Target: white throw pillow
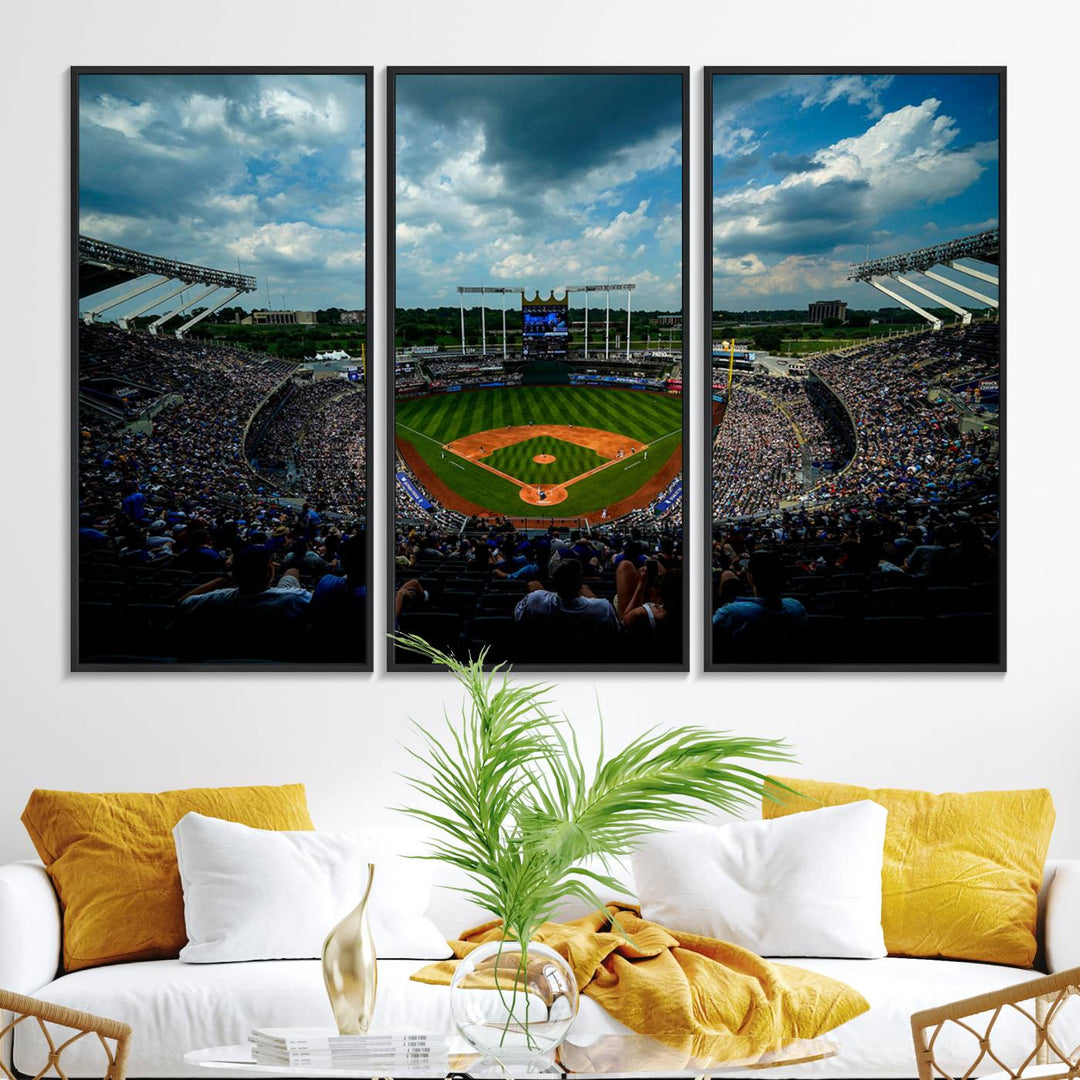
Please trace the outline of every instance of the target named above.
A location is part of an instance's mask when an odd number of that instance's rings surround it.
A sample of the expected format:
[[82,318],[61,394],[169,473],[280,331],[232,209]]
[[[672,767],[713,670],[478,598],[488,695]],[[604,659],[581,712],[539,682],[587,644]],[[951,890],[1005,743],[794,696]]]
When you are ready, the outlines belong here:
[[452,954],[448,944],[425,914],[430,896],[430,875],[425,865],[389,854],[368,837],[313,832],[264,830],[188,812],[173,829],[182,887],[188,944],[180,951],[180,960],[191,963],[319,958],[326,935],[360,900],[366,886],[369,861],[376,867],[367,916],[379,959],[444,959]]
[[695,824],[649,838],[633,855],[634,877],[643,917],[674,930],[725,940],[767,957],[798,957],[879,958],[886,956],[881,920],[883,850],[887,810],[876,802],[862,802],[807,811],[778,819],[740,822],[719,826]]

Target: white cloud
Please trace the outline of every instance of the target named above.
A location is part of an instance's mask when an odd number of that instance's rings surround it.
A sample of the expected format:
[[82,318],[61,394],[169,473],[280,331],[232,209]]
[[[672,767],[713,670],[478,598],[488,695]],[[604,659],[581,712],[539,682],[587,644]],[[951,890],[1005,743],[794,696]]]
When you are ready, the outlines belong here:
[[[802,228],[828,234],[836,231],[840,212],[839,224],[855,222],[868,229],[889,212],[924,202],[942,201],[966,189],[978,179],[986,161],[996,156],[996,143],[980,143],[956,149],[952,146],[959,133],[953,119],[938,112],[941,102],[930,97],[918,105],[905,106],[882,117],[861,135],[840,140],[812,155],[814,168],[789,174],[777,183],[739,188],[714,199],[714,224],[716,240],[721,247],[732,241],[777,239],[792,235],[792,220],[785,207],[798,201],[807,207],[800,216]],[[837,205],[815,207],[814,194],[833,196]],[[842,185],[825,191],[827,184]]]
[[204,134],[215,131],[225,131],[229,129],[227,114],[228,100],[222,96],[209,96],[198,92],[179,102],[178,111],[180,125],[195,134]]
[[285,86],[268,86],[262,93],[259,103],[260,112],[265,118],[283,120],[294,128],[320,130],[329,134],[340,134],[344,129],[348,119],[348,114],[334,94],[329,92],[321,101],[315,101]]
[[713,156],[724,158],[733,158],[751,154],[761,147],[760,139],[755,139],[755,130],[737,122],[735,110],[718,110],[713,127]]
[[765,263],[755,254],[749,253],[740,257],[722,258],[714,255],[713,264],[714,272],[726,275],[741,276],[757,275],[765,273],[768,269]]
[[584,240],[605,245],[620,243],[642,231],[647,225],[647,212],[651,200],[645,199],[640,201],[633,211],[621,211],[611,222],[603,226],[592,226],[585,229]]
[[129,138],[137,138],[145,127],[158,116],[154,103],[147,101],[136,103],[124,100],[104,93],[96,99],[80,102],[80,118],[102,127],[119,132]]
[[261,225],[227,245],[229,252],[247,261],[259,261],[331,266],[351,257],[362,248],[362,242],[355,234],[339,230],[322,229],[305,222],[297,221]]
[[683,226],[681,214],[673,213],[664,215],[654,231],[654,236],[659,244],[664,247],[682,245]]
[[[825,256],[789,255],[769,267],[755,255],[751,254],[738,259],[722,260],[720,270],[732,276],[723,282],[722,297],[742,298],[792,294],[810,290],[831,290],[847,285],[848,263]],[[738,264],[733,268],[727,264]]]
[[436,221],[423,226],[416,226],[401,222],[396,225],[395,234],[397,245],[416,246],[424,242],[429,241],[443,232],[442,226]]
[[872,117],[879,117],[883,111],[880,99],[882,94],[893,82],[893,75],[871,76],[853,74],[847,74],[828,78],[815,78],[812,86],[803,93],[802,102],[803,109],[819,104],[824,108],[841,99],[852,105],[866,104],[868,115]]
[[252,215],[257,208],[258,204],[258,198],[253,193],[247,193],[240,195],[235,195],[224,193],[218,193],[207,200],[207,206],[235,215]]
[[616,189],[646,174],[678,165],[681,161],[681,128],[666,128],[639,142],[618,149],[602,164],[591,169],[580,179],[570,185],[560,184],[545,193],[544,198],[549,204],[560,205],[568,204],[588,205],[598,201],[612,201]]

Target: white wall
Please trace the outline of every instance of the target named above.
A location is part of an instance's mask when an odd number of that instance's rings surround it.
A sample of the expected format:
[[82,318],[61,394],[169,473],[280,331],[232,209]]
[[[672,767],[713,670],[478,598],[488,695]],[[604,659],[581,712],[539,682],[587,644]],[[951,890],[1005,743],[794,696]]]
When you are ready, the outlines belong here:
[[[1067,410],[1077,397],[1075,332],[1053,244],[1074,233],[1075,111],[1071,87],[1074,35],[1037,17],[1039,5],[937,5],[930,11],[894,5],[840,4],[590,3],[488,4],[468,1],[396,3],[195,2],[168,8],[132,2],[39,3],[7,8],[3,65],[2,265],[0,358],[9,372],[0,401],[3,475],[0,780],[0,861],[32,853],[17,818],[32,787],[115,790],[303,780],[320,827],[341,827],[405,797],[394,771],[405,765],[406,716],[432,721],[451,687],[441,676],[80,675],[67,674],[68,294],[68,64],[376,64],[375,307],[376,356],[383,354],[383,66],[396,64],[692,64],[692,326],[701,301],[701,67],[706,64],[1009,64],[1010,220],[1009,673],[1005,676],[730,675],[563,677],[557,696],[589,743],[595,734],[595,695],[601,697],[611,742],[655,722],[691,721],[791,739],[807,776],[871,784],[957,790],[1042,785],[1052,788],[1059,812],[1052,853],[1080,856],[1080,728],[1075,585],[1063,594],[1055,578],[1077,578],[1076,434]],[[377,408],[373,458],[376,507],[383,506],[383,415]],[[700,461],[702,434],[695,425],[691,461]],[[696,483],[692,502],[695,525],[703,508]],[[700,415],[700,388],[694,383],[691,416]],[[695,631],[700,621],[700,594],[691,611]],[[700,341],[693,337],[693,363],[700,368]],[[540,19],[551,32],[524,32]],[[692,665],[701,667],[696,633]]]

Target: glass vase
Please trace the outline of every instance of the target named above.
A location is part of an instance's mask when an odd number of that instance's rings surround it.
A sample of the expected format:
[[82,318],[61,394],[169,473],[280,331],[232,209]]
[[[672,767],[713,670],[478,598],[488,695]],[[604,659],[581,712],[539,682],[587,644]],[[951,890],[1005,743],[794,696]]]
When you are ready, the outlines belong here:
[[376,952],[366,913],[374,876],[375,865],[368,863],[368,879],[366,888],[359,905],[331,930],[323,944],[322,963],[324,979],[338,1032],[343,1035],[367,1033],[374,1015],[377,985],[377,969]]
[[571,1027],[578,1009],[578,990],[573,970],[565,959],[550,947],[536,942],[501,941],[485,943],[469,953],[457,965],[450,987],[451,1012],[458,1031],[477,1052],[501,1065],[512,1064],[519,1067],[550,1061]]

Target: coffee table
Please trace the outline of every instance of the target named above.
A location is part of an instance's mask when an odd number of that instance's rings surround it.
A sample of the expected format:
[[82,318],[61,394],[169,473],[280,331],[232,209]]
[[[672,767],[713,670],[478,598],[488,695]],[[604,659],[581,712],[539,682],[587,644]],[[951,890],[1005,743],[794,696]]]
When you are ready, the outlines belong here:
[[[831,1038],[781,1040],[766,1050],[714,1057],[706,1047],[672,1046],[680,1040],[666,1040],[638,1034],[609,1034],[581,1046],[568,1039],[559,1049],[556,1061],[533,1061],[527,1071],[510,1065],[505,1068],[468,1050],[463,1040],[451,1039],[450,1072],[433,1076],[431,1071],[393,1070],[393,1080],[442,1080],[443,1076],[459,1080],[532,1076],[554,1080],[599,1076],[629,1080],[654,1077],[685,1078],[707,1078],[744,1070],[766,1070],[830,1058],[839,1052],[839,1043]],[[232,1070],[253,1076],[281,1076],[367,1080],[384,1076],[376,1070],[326,1069],[255,1064],[248,1044],[194,1050],[184,1055],[184,1063],[206,1068]]]

